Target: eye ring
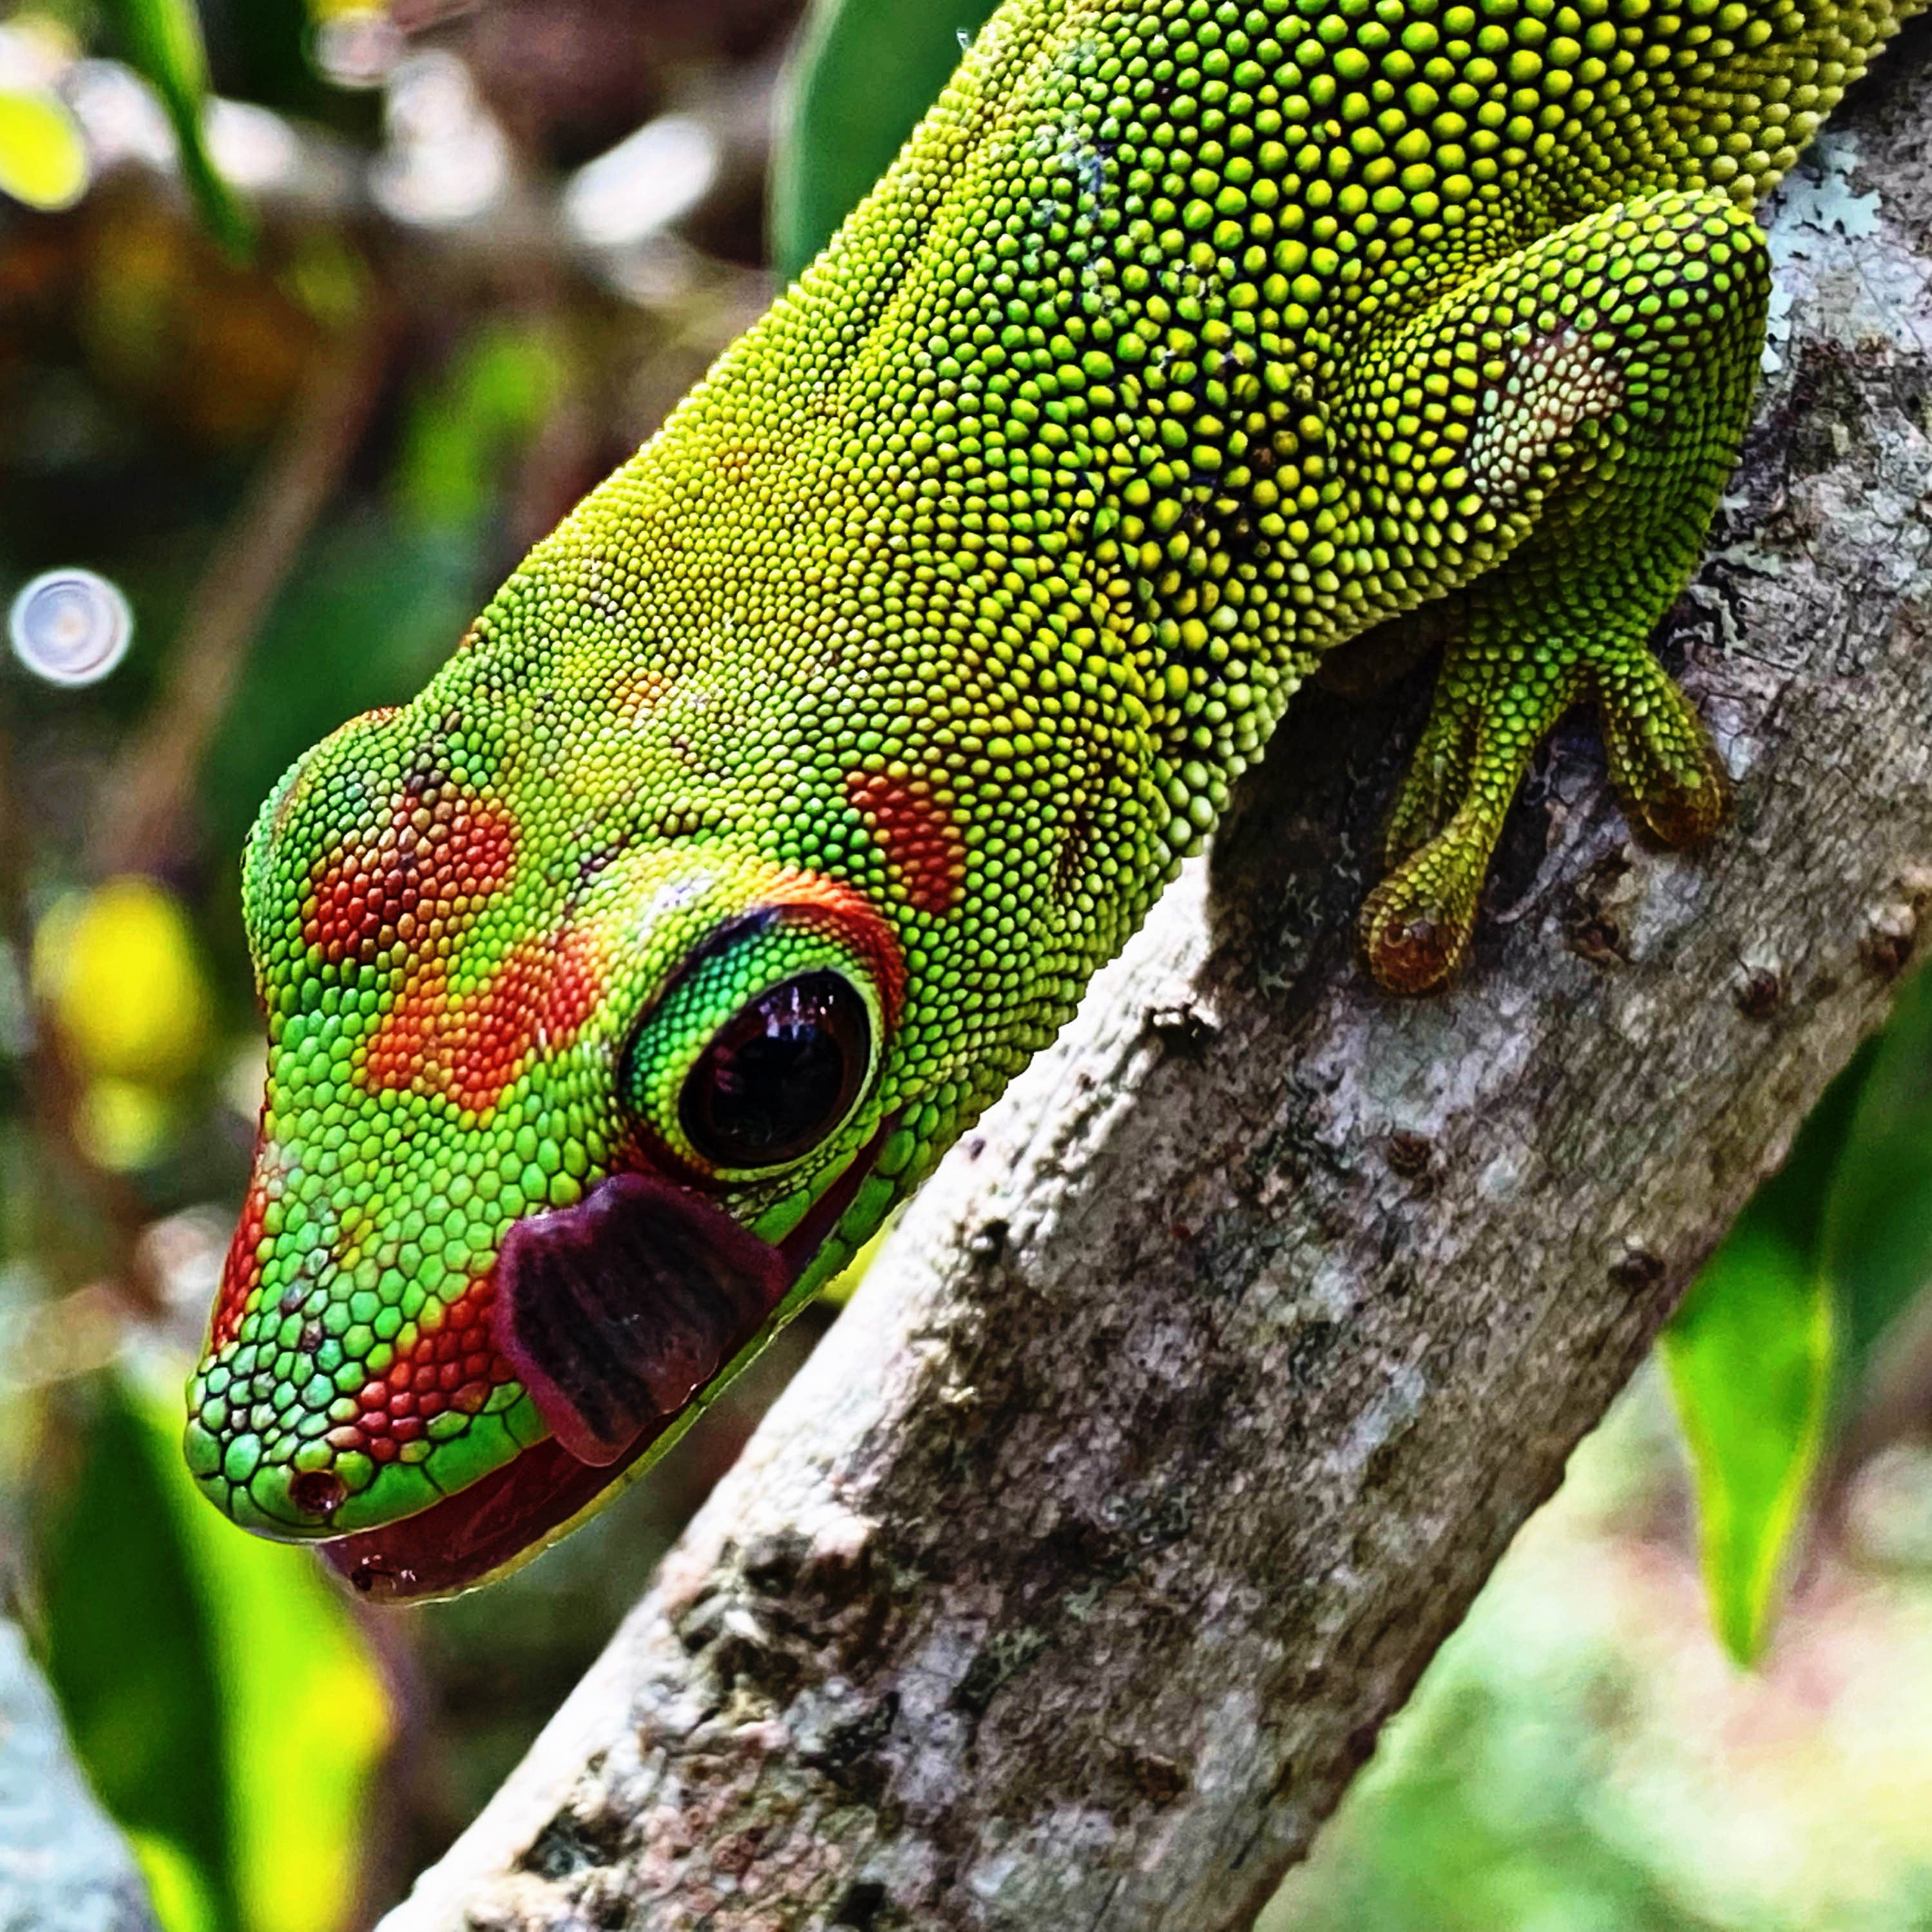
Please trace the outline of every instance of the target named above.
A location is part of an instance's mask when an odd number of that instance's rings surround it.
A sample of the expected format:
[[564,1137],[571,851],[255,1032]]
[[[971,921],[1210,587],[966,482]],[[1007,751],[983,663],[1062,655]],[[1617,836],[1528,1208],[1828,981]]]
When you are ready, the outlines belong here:
[[692,1150],[718,1169],[743,1172],[780,1168],[804,1157],[846,1121],[861,1095],[872,1065],[873,1027],[867,1004],[844,974],[820,968],[793,974],[748,1000],[716,1032],[683,1080],[678,1100],[679,1126]]

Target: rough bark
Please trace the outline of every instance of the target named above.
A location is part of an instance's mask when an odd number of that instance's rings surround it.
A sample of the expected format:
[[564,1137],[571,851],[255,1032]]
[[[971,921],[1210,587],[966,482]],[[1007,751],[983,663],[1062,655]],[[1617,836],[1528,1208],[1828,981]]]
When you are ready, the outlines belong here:
[[1736,824],[1700,856],[1638,850],[1607,800],[1594,736],[1582,723],[1554,746],[1513,822],[1470,970],[1448,998],[1405,1005],[1377,995],[1351,961],[1350,927],[1422,682],[1363,707],[1316,691],[1300,698],[1208,866],[1190,871],[1079,1015],[920,1198],[883,1260],[588,1677],[490,1809],[386,1925],[393,1932],[458,1927],[1198,1932],[1245,1926],[1310,1837],[1510,1538],[1640,1358],[1684,1282],[1861,1035],[1880,1020],[1932,894],[1932,450],[1931,35],[1916,33],[1868,83],[1778,211],[1777,370],[1704,569],[1660,640],[1713,724],[1739,786]]
[[160,1932],[131,1851],[100,1808],[73,1758],[52,1694],[35,1667],[19,1627],[0,1618],[0,1932]]

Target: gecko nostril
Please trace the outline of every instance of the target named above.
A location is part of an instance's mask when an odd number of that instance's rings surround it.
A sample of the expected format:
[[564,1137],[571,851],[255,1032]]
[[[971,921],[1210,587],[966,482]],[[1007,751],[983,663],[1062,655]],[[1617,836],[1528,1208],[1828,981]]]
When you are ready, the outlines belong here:
[[328,1471],[312,1471],[298,1473],[291,1482],[290,1493],[294,1503],[304,1514],[326,1517],[332,1516],[344,1499],[346,1488],[340,1477]]

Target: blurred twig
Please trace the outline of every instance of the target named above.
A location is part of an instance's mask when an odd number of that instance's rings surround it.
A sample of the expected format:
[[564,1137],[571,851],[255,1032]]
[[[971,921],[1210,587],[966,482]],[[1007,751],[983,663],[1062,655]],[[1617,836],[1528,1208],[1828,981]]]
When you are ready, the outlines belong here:
[[[130,1178],[104,1166],[94,1157],[76,1128],[83,1088],[60,1034],[43,1006],[35,1006],[30,1048],[17,1069],[32,1136],[48,1172],[69,1176],[97,1218],[100,1246],[76,1243],[62,1258],[65,1265],[53,1271],[56,1281],[85,1281],[67,1300],[106,1292],[121,1314],[135,1321],[152,1318],[161,1310],[158,1286],[151,1273],[136,1264],[137,1244],[148,1212]],[[26,841],[17,840],[19,872],[7,886],[0,920],[25,970],[32,959],[32,926],[26,898]],[[6,771],[0,769],[0,813],[14,825],[22,823]],[[52,1250],[44,1230],[39,1244],[44,1258]],[[5,731],[0,728],[0,761],[6,756]],[[91,1358],[79,1364],[82,1370],[99,1365]]]
[[386,314],[376,308],[317,358],[305,382],[289,428],[217,544],[192,596],[163,695],[108,777],[88,857],[96,875],[164,870],[178,854],[201,758],[230,700],[260,624],[359,444],[388,364],[392,332]]
[[[74,1131],[79,1087],[59,1042],[43,1012],[35,1012],[28,1048],[16,1070],[35,1136],[66,1171],[78,1177],[98,1208],[110,1240],[112,1286],[135,1309],[152,1306],[148,1286],[128,1264],[142,1216],[139,1202],[126,1179],[104,1170],[90,1158]],[[0,944],[10,947],[23,977],[31,972],[34,926],[28,900],[30,847],[26,830],[28,821],[14,762],[11,722],[4,706],[0,704]]]
[[[25,908],[26,855],[24,817],[14,774],[10,720],[4,708],[0,706],[0,943],[11,941],[24,946],[28,935]],[[23,967],[26,956],[23,950],[20,956]]]

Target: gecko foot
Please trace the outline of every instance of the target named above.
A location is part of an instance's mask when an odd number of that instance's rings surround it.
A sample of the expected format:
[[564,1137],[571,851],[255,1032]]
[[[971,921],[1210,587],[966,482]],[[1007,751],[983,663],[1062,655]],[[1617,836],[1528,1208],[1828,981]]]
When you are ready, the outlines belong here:
[[1438,989],[1453,977],[1468,951],[1479,896],[1505,816],[1536,746],[1580,693],[1582,680],[1573,654],[1555,650],[1527,651],[1495,640],[1461,640],[1450,646],[1428,722],[1384,828],[1384,862],[1391,869],[1364,906],[1358,932],[1364,962],[1378,982],[1390,992],[1416,994]]
[[1641,641],[1599,647],[1585,658],[1561,650],[1490,654],[1466,645],[1452,646],[1428,724],[1387,824],[1384,861],[1393,868],[1365,903],[1358,932],[1365,962],[1378,982],[1390,991],[1412,994],[1438,990],[1454,977],[1469,950],[1478,902],[1504,817],[1534,748],[1573,699],[1588,695],[1600,714],[1612,781],[1634,832],[1652,844],[1678,848],[1702,844],[1720,827],[1730,807],[1730,781],[1709,734],[1682,691]]
[[1454,823],[1411,855],[1370,896],[1362,909],[1358,932],[1364,962],[1378,983],[1390,992],[1419,994],[1439,988],[1454,976],[1467,952],[1473,931],[1477,898],[1488,861],[1489,845],[1478,843],[1466,829]]

